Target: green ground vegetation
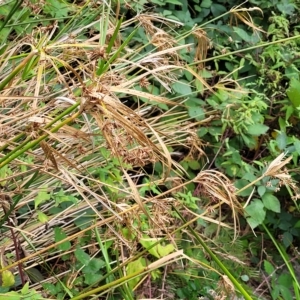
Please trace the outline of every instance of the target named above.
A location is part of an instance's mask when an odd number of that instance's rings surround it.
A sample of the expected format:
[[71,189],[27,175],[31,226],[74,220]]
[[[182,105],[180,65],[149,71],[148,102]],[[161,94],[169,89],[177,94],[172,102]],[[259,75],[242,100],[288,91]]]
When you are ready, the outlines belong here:
[[300,239],[299,201],[300,109],[300,2],[296,0],[235,1],[231,0],[144,0],[84,1],[50,0],[5,0],[0,3],[0,293],[0,299],[129,299],[282,299],[287,300],[300,299],[299,243]]

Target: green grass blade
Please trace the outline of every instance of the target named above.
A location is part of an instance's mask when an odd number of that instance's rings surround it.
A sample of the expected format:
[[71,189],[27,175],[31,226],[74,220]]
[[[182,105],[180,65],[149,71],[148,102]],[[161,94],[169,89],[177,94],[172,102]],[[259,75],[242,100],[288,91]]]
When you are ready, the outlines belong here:
[[[231,281],[237,290],[243,295],[246,300],[251,300],[253,299],[244,288],[236,279],[230,272],[226,267],[213,252],[205,243],[193,229],[189,224],[188,228],[199,243],[205,250],[220,268],[228,277]],[[173,208],[177,213],[184,223],[186,223],[186,221],[175,207],[173,205]]]
[[300,288],[300,284],[297,279],[292,265],[290,263],[288,259],[288,256],[285,250],[282,245],[279,244],[275,239],[265,224],[262,224],[263,227],[274,244],[278,251],[280,255],[284,261],[293,279],[294,283],[292,283],[296,285],[298,291],[297,292],[299,295]]
[[15,13],[19,8],[24,1],[25,0],[19,0],[21,1],[16,1],[14,5],[11,9],[9,13],[3,22],[0,27],[0,33],[2,30],[6,25]]

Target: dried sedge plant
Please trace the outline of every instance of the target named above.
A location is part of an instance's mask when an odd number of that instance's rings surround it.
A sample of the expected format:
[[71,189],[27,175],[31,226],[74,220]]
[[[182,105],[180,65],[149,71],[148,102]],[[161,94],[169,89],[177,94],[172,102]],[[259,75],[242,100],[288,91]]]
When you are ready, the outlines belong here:
[[215,218],[215,211],[218,210],[218,219],[217,221],[220,227],[221,225],[222,215],[225,204],[232,215],[234,234],[236,239],[239,229],[239,221],[238,214],[242,212],[242,208],[235,194],[236,189],[230,180],[223,174],[215,170],[204,170],[199,173],[196,177],[194,181],[197,185],[197,188],[194,193],[202,199],[207,199],[205,209],[212,212],[212,218]]

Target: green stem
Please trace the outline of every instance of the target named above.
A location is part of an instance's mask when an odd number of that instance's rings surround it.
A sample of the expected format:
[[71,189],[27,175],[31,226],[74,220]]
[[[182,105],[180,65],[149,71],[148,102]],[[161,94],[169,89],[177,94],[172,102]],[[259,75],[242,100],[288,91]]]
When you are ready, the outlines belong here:
[[[35,147],[36,146],[42,141],[48,137],[48,135],[47,133],[40,136],[40,137],[36,139],[31,142],[27,143],[24,147],[20,149],[19,146],[17,151],[12,151],[12,153],[10,153],[3,158],[0,163],[0,168],[1,168],[9,163],[21,155],[28,150]],[[63,121],[55,127],[50,130],[51,133],[57,132],[60,128],[69,123],[73,121],[80,113],[79,112],[74,115],[75,116],[70,117]]]
[[[210,249],[205,243],[198,235],[190,225],[188,225],[189,230],[193,233],[193,235],[196,239],[210,256],[216,263],[220,268],[228,277],[236,288],[243,295],[246,300],[253,300],[253,299],[243,287],[235,278],[229,271],[226,267]],[[184,223],[186,223],[186,221],[181,215],[177,209],[173,206],[173,208],[177,213]]]
[[7,84],[18,74],[31,59],[32,57],[38,53],[38,50],[34,50],[10,73],[4,80],[0,82],[0,91],[2,91]]
[[[58,121],[60,120],[66,115],[70,113],[77,107],[80,105],[80,101],[79,101],[73,105],[60,114],[56,117],[44,127],[43,128],[43,129],[47,129],[48,128]],[[0,160],[0,163],[17,151],[25,146],[31,139],[31,137],[27,137],[27,138],[23,143],[18,146],[12,151]],[[21,133],[13,139],[12,138],[12,142],[16,142],[20,139],[25,136],[25,133]],[[6,144],[1,147],[0,146],[0,151],[2,151],[8,147],[9,145],[10,144]],[[40,134],[42,131],[41,129]]]

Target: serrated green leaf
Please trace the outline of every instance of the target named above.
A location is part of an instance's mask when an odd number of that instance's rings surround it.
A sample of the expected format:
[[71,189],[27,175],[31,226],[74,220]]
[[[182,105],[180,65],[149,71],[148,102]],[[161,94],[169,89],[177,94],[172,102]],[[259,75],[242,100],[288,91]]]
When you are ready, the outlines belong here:
[[48,218],[47,215],[42,212],[43,211],[38,210],[37,212],[38,216],[38,220],[42,223],[44,224],[44,223],[48,222]]
[[288,97],[291,102],[296,108],[300,106],[300,83],[297,79],[293,78],[292,78],[290,82],[290,85],[286,92]]
[[8,270],[4,270],[1,275],[2,275],[2,286],[5,287],[10,287],[14,285],[15,283],[15,278],[12,272]]
[[[143,270],[146,266],[146,259],[141,257],[140,258],[132,262],[128,263],[127,268],[126,266],[126,271],[128,275],[134,274],[139,272]],[[133,289],[141,279],[143,277],[141,276],[137,276],[129,281],[128,283],[130,290],[134,290]]]
[[191,90],[190,83],[188,81],[184,80],[180,80],[172,84],[172,87],[175,92],[181,95],[188,95],[192,93],[192,88]]
[[105,262],[103,260],[96,258],[92,258],[89,262],[82,270],[83,273],[94,273],[98,272],[101,268],[105,266]]
[[262,197],[262,200],[264,205],[267,209],[275,212],[278,213],[281,211],[280,207],[280,203],[278,199],[273,194],[269,193],[265,193]]
[[58,0],[48,0],[46,1],[44,6],[43,9],[44,12],[52,16],[52,17],[59,18],[68,16],[68,14],[71,10],[71,5],[66,2],[65,2]]
[[274,272],[275,269],[271,263],[266,260],[264,260],[264,268],[267,274],[270,275]]
[[88,265],[91,259],[91,258],[85,251],[80,248],[77,248],[74,253],[77,260],[84,265]]
[[254,228],[263,223],[264,219],[265,221],[266,212],[264,208],[264,204],[258,199],[254,199],[245,209],[246,214],[249,225],[253,228]]
[[[149,251],[149,253],[158,258],[161,258],[169,254],[174,251],[174,246],[171,244],[169,244],[165,246],[163,246],[159,244],[158,244],[147,251]],[[158,239],[146,237],[141,239],[140,238],[140,242],[144,248],[148,249],[149,248],[154,244],[158,242]]]
[[199,106],[192,106],[188,108],[188,112],[190,117],[193,118],[194,118],[198,121],[200,121],[204,119],[205,119],[205,113],[203,109]]
[[35,205],[35,209],[36,208],[41,204],[49,200],[50,200],[51,196],[49,192],[48,192],[46,187],[44,187],[37,193],[39,194],[35,197],[34,201]]
[[253,124],[248,126],[248,130],[247,133],[254,136],[258,136],[264,134],[268,131],[269,127],[263,124]]
[[[67,238],[67,236],[63,231],[61,228],[57,227],[55,228],[54,229],[54,234],[55,242],[58,242],[66,238]],[[70,241],[65,241],[57,246],[58,249],[62,251],[67,251],[71,248],[71,244]]]

